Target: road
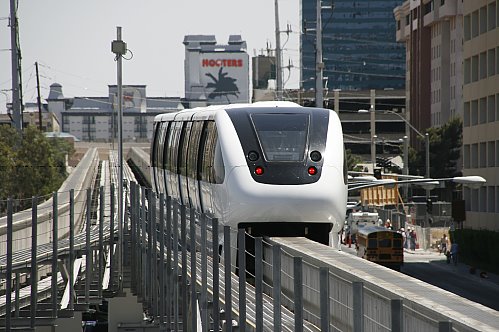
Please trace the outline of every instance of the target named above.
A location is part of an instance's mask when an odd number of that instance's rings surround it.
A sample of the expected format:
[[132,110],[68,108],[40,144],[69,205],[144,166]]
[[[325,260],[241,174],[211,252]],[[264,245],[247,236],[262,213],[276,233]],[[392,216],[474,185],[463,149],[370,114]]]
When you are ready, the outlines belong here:
[[[470,268],[461,262],[456,266],[446,263],[446,257],[434,251],[425,251],[421,250],[411,251],[406,250],[404,254],[404,264],[400,272],[460,296],[493,309],[499,311],[499,275],[488,274],[488,278],[484,279],[479,276],[479,269],[474,275],[469,272]],[[354,247],[342,246],[342,250],[355,255],[355,251]]]

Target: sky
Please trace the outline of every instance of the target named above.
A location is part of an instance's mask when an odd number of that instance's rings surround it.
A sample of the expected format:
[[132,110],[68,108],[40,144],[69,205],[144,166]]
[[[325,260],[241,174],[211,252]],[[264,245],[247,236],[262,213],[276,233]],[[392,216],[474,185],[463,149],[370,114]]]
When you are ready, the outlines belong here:
[[[240,34],[247,43],[247,50],[250,57],[266,49],[268,44],[275,48],[275,25],[274,0],[182,0],[176,1],[154,0],[18,0],[19,35],[22,59],[23,102],[36,101],[36,85],[35,62],[39,62],[40,82],[42,99],[47,98],[50,84],[61,83],[65,97],[88,96],[108,96],[108,86],[117,83],[117,68],[111,48],[111,41],[117,38],[117,26],[122,27],[122,39],[133,54],[133,59],[123,62],[123,84],[147,85],[147,95],[151,97],[184,97],[184,47],[182,43],[185,35],[194,34],[215,35],[219,44],[227,43],[229,35]],[[290,59],[296,67],[283,73],[284,88],[297,88],[299,84],[299,33],[299,0],[279,0],[280,31],[286,31],[288,23],[293,31],[289,34],[281,33],[284,65],[288,65]],[[10,10],[10,0],[0,0],[0,112],[4,113],[6,101],[11,102],[11,65],[9,16]]]

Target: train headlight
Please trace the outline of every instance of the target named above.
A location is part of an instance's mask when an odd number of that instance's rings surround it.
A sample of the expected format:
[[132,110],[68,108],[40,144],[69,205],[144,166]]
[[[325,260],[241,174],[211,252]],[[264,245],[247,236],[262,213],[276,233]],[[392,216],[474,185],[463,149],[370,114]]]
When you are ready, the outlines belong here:
[[247,156],[249,160],[253,162],[259,159],[259,155],[258,153],[254,151],[250,151]]
[[320,152],[315,150],[310,153],[310,159],[315,162],[317,162],[321,160],[322,156]]
[[261,175],[265,172],[264,171],[263,167],[259,166],[258,165],[255,169],[255,171],[254,171],[256,175]]
[[308,169],[308,174],[311,175],[316,175],[317,173],[317,168],[313,166],[310,166]]

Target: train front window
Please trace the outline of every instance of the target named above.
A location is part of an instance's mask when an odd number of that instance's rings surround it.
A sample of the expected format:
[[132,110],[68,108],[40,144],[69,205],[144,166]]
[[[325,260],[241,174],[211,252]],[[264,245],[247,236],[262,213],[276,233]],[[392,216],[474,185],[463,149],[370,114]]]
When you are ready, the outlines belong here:
[[252,114],[251,118],[258,138],[266,160],[269,161],[281,161],[290,162],[303,161],[304,159],[308,133],[309,121],[309,115],[300,113],[276,114]]

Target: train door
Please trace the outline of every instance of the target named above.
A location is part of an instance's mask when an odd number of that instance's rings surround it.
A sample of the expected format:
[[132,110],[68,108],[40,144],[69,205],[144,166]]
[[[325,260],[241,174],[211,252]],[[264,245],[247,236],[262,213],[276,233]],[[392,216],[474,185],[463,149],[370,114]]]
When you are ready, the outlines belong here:
[[183,122],[173,122],[171,126],[168,145],[169,151],[169,161],[168,180],[170,187],[170,192],[173,199],[180,201],[179,185],[178,168],[178,150],[180,138]]
[[153,188],[156,192],[160,192],[160,182],[159,178],[161,173],[162,175],[162,171],[160,168],[159,161],[161,160],[159,156],[162,155],[162,149],[159,148],[160,137],[161,131],[160,133],[161,123],[157,121],[154,126],[154,133],[153,138],[154,136],[151,152],[151,163],[152,179],[153,183],[151,184]]
[[198,163],[200,176],[200,194],[202,210],[205,213],[213,214],[213,184],[215,183],[214,168],[214,158],[217,136],[215,122],[211,121],[206,121],[203,130],[200,145],[200,153],[201,161]]
[[188,148],[189,144],[190,136],[191,132],[192,122],[185,122],[182,130],[180,142],[178,150],[178,166],[179,180],[180,198],[183,205],[191,206],[188,193],[187,167]]
[[165,193],[165,195],[171,195],[171,189],[168,188],[169,178],[168,179],[169,173],[168,171],[169,167],[169,157],[168,142],[170,127],[171,122],[165,122],[164,130],[162,134],[161,139],[159,143],[159,147],[162,151],[162,156],[160,160],[161,164],[161,169],[163,185],[164,190],[159,192]]
[[199,191],[200,189],[199,181],[200,179],[198,169],[198,163],[200,151],[200,143],[203,130],[203,121],[195,121],[192,125],[191,132],[188,149],[187,158],[187,174],[188,188],[189,198],[192,206],[197,210],[201,211],[201,203]]

